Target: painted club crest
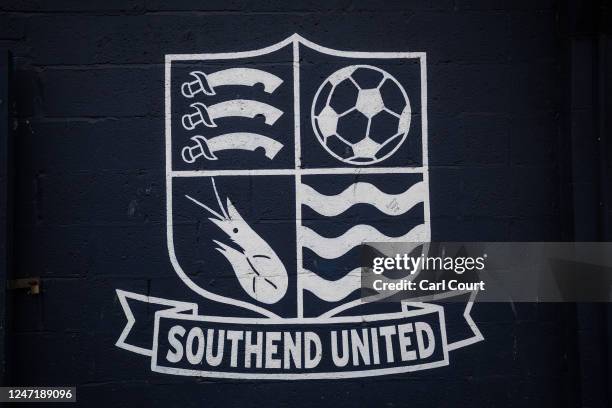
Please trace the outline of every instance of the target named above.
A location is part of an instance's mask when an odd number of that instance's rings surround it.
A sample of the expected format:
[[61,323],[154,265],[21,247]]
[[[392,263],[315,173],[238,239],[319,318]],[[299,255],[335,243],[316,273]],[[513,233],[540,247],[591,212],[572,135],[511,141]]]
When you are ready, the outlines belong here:
[[[360,297],[360,246],[365,242],[428,242],[431,238],[428,180],[426,54],[421,52],[375,53],[330,50],[295,35],[279,43],[256,51],[166,56],[165,74],[167,242],[172,267],[186,286],[210,303],[230,308],[231,312],[200,311],[197,304],[116,291],[129,320],[116,345],[151,358],[151,370],[171,374],[231,378],[336,378],[391,374],[448,365],[448,351],[483,339],[469,316],[470,304],[459,313],[469,330],[452,339],[445,328],[445,308],[435,304],[363,303]],[[150,347],[130,343],[130,333],[137,320],[129,304],[137,300],[158,305]]]

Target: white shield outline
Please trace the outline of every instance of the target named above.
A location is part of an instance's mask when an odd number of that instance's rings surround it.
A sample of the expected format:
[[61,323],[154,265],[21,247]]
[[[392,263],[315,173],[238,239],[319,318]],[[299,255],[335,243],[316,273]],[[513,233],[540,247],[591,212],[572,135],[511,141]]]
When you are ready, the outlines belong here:
[[[426,52],[377,52],[341,51],[323,47],[305,39],[297,33],[280,42],[258,50],[236,52],[193,54],[169,54],[165,56],[165,134],[167,243],[170,259],[175,271],[182,281],[192,290],[207,299],[247,309],[276,320],[282,318],[269,310],[248,302],[213,293],[199,286],[184,272],[177,259],[174,248],[172,205],[172,182],[174,177],[198,177],[220,175],[294,175],[296,190],[296,247],[297,302],[298,318],[304,317],[303,290],[300,284],[304,269],[300,262],[302,258],[302,247],[300,243],[301,215],[301,202],[297,198],[302,175],[323,174],[362,174],[421,173],[427,193],[423,200],[424,210],[423,233],[413,238],[414,242],[428,242],[431,237],[429,192],[428,157],[427,87]],[[224,60],[254,57],[272,53],[290,45],[293,49],[294,122],[294,137],[295,161],[293,169],[254,170],[210,170],[176,171],[172,170],[171,99],[171,63],[175,61],[204,60]],[[300,71],[299,60],[300,44],[317,52],[328,55],[349,58],[372,59],[419,59],[420,73],[422,158],[420,167],[345,167],[339,168],[301,169],[300,94]],[[330,318],[345,310],[361,304],[361,299],[343,304],[323,314],[320,318]]]
[[[198,304],[142,295],[117,289],[116,293],[127,320],[126,324],[116,344],[119,348],[150,357],[152,371],[166,374],[215,378],[292,380],[353,378],[403,373],[429,369],[449,365],[449,352],[485,340],[471,316],[471,311],[477,292],[471,292],[462,315],[472,332],[471,337],[448,342],[446,329],[444,308],[440,305],[420,302],[415,299],[411,302],[401,302],[400,311],[392,313],[338,316],[340,312],[361,303],[361,300],[346,303],[317,317],[311,318],[283,318],[255,305],[212,293],[198,286],[188,278],[180,266],[174,252],[172,229],[172,178],[177,177],[210,176],[210,171],[172,171],[171,121],[170,66],[171,61],[195,59],[228,59],[262,55],[279,50],[289,44],[293,44],[294,92],[296,154],[294,170],[261,170],[259,174],[281,174],[294,175],[297,188],[302,174],[350,174],[421,173],[428,192],[423,196],[425,233],[418,241],[430,241],[430,225],[427,150],[427,106],[425,53],[389,53],[338,51],[319,46],[295,34],[282,42],[266,48],[247,52],[185,55],[167,55],[165,66],[166,169],[167,207],[167,244],[172,265],[185,284],[197,293],[208,299],[241,307],[260,313],[264,317],[248,318],[199,315]],[[299,44],[324,54],[352,58],[419,58],[421,75],[422,149],[422,166],[410,168],[381,168],[299,169],[300,148],[299,85]],[[165,318],[189,321],[255,325],[263,327],[278,325],[329,325],[333,329],[334,325],[345,323],[373,323],[400,317],[408,318],[432,313],[438,316],[437,325],[440,329],[442,358],[436,361],[396,367],[316,372],[297,372],[251,373],[228,371],[205,371],[160,365],[157,359],[159,350],[160,320]],[[167,307],[155,313],[151,349],[128,342],[129,333],[136,323],[136,317],[130,308],[129,301],[137,301]],[[298,216],[301,205],[296,190],[296,235],[299,235],[301,224]],[[223,170],[215,173],[235,176],[239,171]],[[243,175],[250,175],[253,170],[241,170]],[[298,279],[298,296],[300,291]]]

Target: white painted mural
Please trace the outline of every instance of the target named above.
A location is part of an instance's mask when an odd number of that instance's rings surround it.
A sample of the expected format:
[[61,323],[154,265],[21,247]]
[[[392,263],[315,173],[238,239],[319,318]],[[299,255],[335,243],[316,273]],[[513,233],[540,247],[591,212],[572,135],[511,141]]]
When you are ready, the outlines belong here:
[[[449,352],[484,339],[470,316],[474,293],[468,296],[458,312],[450,312],[446,305],[419,302],[367,303],[360,294],[359,248],[366,242],[430,242],[432,234],[428,164],[427,69],[425,52],[373,52],[339,51],[317,45],[296,34],[274,45],[254,51],[167,55],[165,62],[165,116],[167,236],[169,260],[183,286],[224,311],[209,311],[195,302],[143,295],[118,289],[117,294],[128,319],[116,346],[150,358],[152,371],[168,374],[224,378],[278,379],[327,379],[371,376],[410,372],[450,365]],[[136,344],[130,339],[139,319],[130,306],[136,302],[146,302],[157,307],[149,344]],[[448,322],[465,329],[451,333],[446,330]]]

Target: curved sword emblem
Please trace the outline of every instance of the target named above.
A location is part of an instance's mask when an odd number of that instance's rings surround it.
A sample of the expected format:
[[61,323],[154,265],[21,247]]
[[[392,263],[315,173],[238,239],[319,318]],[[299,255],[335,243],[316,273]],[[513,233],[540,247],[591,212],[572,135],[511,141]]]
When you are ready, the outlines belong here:
[[194,144],[183,148],[182,153],[183,160],[188,163],[194,163],[199,157],[203,157],[209,160],[216,160],[218,159],[214,153],[219,151],[228,150],[243,150],[254,151],[259,148],[263,148],[265,155],[268,159],[272,160],[285,145],[268,137],[259,134],[244,132],[238,132],[234,133],[230,133],[210,138],[199,135],[191,137]]
[[218,103],[210,106],[207,106],[200,102],[196,102],[190,105],[194,109],[193,113],[183,115],[182,120],[183,127],[188,130],[192,130],[201,123],[208,127],[216,127],[215,119],[232,116],[253,118],[260,115],[264,116],[266,124],[271,126],[282,116],[283,112],[275,107],[258,101],[240,99],[236,99]]
[[282,79],[275,75],[262,70],[250,68],[231,68],[207,74],[201,71],[193,71],[189,74],[194,80],[190,82],[184,82],[181,87],[181,91],[184,96],[188,98],[192,98],[199,93],[203,93],[206,95],[216,95],[215,88],[221,86],[234,85],[253,86],[259,83],[263,84],[265,93],[272,93],[283,83]]

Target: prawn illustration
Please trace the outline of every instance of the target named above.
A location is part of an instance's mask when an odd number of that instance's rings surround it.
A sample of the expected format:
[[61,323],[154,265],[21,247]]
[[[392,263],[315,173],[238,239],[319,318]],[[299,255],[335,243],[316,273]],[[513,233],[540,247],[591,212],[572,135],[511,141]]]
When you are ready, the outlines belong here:
[[214,178],[211,178],[214,192],[219,206],[220,213],[212,209],[189,195],[185,195],[185,197],[206,210],[214,217],[207,218],[223,231],[227,236],[239,249],[216,240],[211,240],[217,245],[215,249],[221,253],[231,265],[242,288],[254,299],[265,304],[273,304],[279,301],[286,293],[288,286],[288,275],[285,267],[275,252],[263,238],[254,231],[239,213],[228,197],[226,201],[226,208],[224,208],[216,187]]

